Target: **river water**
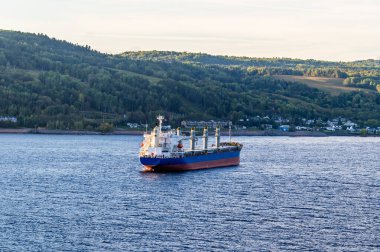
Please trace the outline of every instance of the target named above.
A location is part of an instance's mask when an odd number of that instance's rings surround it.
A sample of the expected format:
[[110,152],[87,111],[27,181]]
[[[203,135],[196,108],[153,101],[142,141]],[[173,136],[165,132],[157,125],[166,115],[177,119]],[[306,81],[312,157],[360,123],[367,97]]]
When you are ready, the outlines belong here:
[[166,251],[170,250],[211,251],[293,251],[298,250],[333,251],[379,251],[380,244],[380,138],[338,137],[316,138],[266,137],[238,137],[234,139],[244,144],[240,166],[178,173],[165,173],[159,174],[142,172],[137,156],[141,136],[69,136],[47,135],[0,135],[0,251]]

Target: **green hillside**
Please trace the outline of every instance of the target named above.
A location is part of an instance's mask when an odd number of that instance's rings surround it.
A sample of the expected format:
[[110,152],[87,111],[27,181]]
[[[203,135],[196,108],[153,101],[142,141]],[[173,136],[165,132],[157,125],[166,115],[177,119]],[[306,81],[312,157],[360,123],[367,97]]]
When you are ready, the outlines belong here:
[[[202,65],[211,65],[225,67],[237,67],[249,72],[254,72],[261,75],[268,75],[273,76],[280,75],[331,78],[331,85],[336,87],[335,83],[341,79],[343,86],[350,88],[351,87],[361,89],[380,90],[380,60],[368,60],[349,62],[336,62],[313,60],[314,59],[307,60],[283,58],[255,58],[227,56],[217,56],[201,53],[173,52],[166,52],[154,51],[146,52],[142,51],[140,52],[126,52],[121,54],[129,59],[146,60],[168,62],[179,62]],[[305,81],[305,85],[311,82]],[[302,79],[307,81],[307,78]]]
[[246,116],[266,115],[286,117],[295,120],[302,118],[327,118],[342,116],[361,122],[380,120],[380,95],[375,92],[343,92],[337,95],[331,95],[328,91],[272,77],[276,74],[312,75],[347,78],[368,79],[374,82],[370,84],[351,83],[350,85],[362,85],[369,90],[374,90],[379,73],[379,63],[372,60],[352,63],[340,63],[316,61],[312,60],[307,61],[287,59],[257,59],[168,52],[133,52],[116,55],[108,55],[93,50],[88,46],[80,46],[64,41],[53,39],[41,34],[33,34],[9,31],[0,31],[0,116],[15,116],[18,120],[17,124],[0,123],[0,126],[43,127],[65,129],[94,129],[104,122],[109,122],[121,126],[128,122],[153,122],[156,114],[161,113],[166,115],[173,124],[183,119],[229,119],[235,122]]
[[289,75],[276,75],[273,77],[287,81],[296,82],[302,83],[312,87],[320,89],[332,95],[338,95],[344,92],[360,91],[367,92],[378,92],[372,89],[356,87],[352,87],[344,84],[344,79],[342,78],[317,77]]

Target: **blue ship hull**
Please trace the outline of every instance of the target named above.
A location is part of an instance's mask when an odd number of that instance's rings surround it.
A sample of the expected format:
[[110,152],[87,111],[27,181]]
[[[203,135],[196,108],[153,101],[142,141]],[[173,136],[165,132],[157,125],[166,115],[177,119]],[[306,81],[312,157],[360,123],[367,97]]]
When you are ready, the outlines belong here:
[[234,150],[236,151],[221,152],[217,152],[205,154],[189,156],[178,158],[169,158],[147,157],[140,157],[140,162],[146,167],[152,170],[157,172],[162,171],[181,171],[203,169],[219,167],[232,166],[239,165],[240,161],[240,150]]

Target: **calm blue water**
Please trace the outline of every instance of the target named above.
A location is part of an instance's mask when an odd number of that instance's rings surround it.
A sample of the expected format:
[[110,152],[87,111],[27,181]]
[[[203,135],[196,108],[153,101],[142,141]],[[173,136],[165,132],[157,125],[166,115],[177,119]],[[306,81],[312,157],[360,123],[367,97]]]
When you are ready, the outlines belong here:
[[0,135],[0,251],[127,251],[172,250],[212,251],[219,250],[252,251],[258,250],[291,251],[297,250],[372,251],[380,250],[380,138],[355,138],[341,137],[319,138],[257,137],[239,137],[235,139],[244,144],[239,167],[166,174],[143,173],[137,157],[140,137],[130,136],[69,136],[35,135]]

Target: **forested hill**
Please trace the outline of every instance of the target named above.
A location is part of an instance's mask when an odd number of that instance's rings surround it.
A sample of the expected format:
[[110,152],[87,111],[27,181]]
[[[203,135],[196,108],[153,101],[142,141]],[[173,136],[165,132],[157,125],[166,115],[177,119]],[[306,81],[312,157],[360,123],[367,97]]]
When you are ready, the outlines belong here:
[[351,69],[353,68],[358,69],[365,69],[380,70],[380,60],[367,60],[348,62],[340,62],[324,61],[311,59],[307,60],[286,58],[260,58],[244,57],[213,55],[202,53],[176,52],[171,51],[134,51],[130,52],[125,52],[120,55],[122,55],[130,58],[144,60],[162,61],[171,62],[175,61],[196,63],[213,65],[238,66],[243,66],[250,67],[248,66],[261,67],[277,67],[286,68],[307,67],[305,68],[329,67]]
[[[89,46],[80,46],[64,41],[53,39],[41,34],[33,34],[9,31],[0,31],[0,116],[18,117],[15,126],[0,121],[0,126],[43,127],[65,129],[94,129],[104,122],[109,122],[121,126],[127,122],[152,122],[157,113],[164,113],[172,123],[177,123],[183,119],[229,119],[236,122],[241,118],[259,115],[279,116],[297,120],[301,118],[329,118],[341,116],[365,123],[369,120],[373,125],[380,122],[380,95],[371,87],[376,87],[376,79],[379,75],[379,65],[377,61],[368,61],[349,63],[337,63],[317,61],[305,61],[286,59],[255,59],[166,52],[140,52],[109,55],[92,50]],[[272,77],[271,75],[283,74],[306,75],[305,71],[314,71],[318,76],[331,71],[341,74],[343,78],[369,79],[375,83],[368,84],[368,91],[343,92],[338,95],[333,95],[320,89]],[[363,85],[356,83],[352,85]]]
[[143,51],[139,52],[126,52],[121,54],[129,59],[146,60],[168,62],[176,62],[189,63],[203,65],[212,65],[228,67],[235,67],[242,68],[248,71],[258,72],[259,74],[276,75],[284,74],[289,75],[319,77],[326,77],[343,78],[347,79],[346,84],[366,84],[362,81],[367,78],[367,84],[371,84],[375,86],[380,83],[380,60],[366,60],[350,62],[339,62],[323,61],[311,59],[307,60],[284,58],[255,58],[245,57],[223,56],[217,56],[201,53],[175,52],[160,51]]

